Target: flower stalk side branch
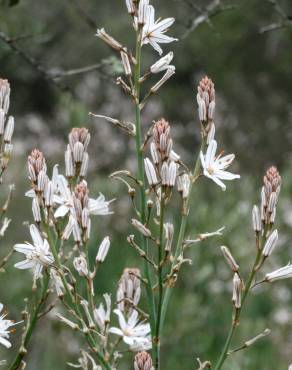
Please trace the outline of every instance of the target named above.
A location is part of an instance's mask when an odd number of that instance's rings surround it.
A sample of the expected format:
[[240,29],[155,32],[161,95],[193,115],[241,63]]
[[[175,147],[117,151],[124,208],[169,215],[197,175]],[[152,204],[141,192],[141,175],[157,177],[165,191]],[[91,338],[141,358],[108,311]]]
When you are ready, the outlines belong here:
[[[141,120],[140,99],[140,84],[141,62],[141,30],[139,27],[136,33],[136,61],[134,77],[135,101],[135,116],[136,134],[135,138],[136,142],[136,151],[138,171],[138,179],[140,182],[140,217],[143,224],[146,222],[146,188],[144,173],[144,168],[143,153],[141,149],[142,145]],[[147,281],[146,287],[147,297],[148,302],[150,310],[150,318],[151,330],[153,336],[155,332],[155,319],[156,315],[155,310],[155,305],[154,298],[152,290],[151,278],[148,261],[145,261],[144,266],[145,273]],[[142,248],[148,256],[148,241],[145,236],[141,235]]]

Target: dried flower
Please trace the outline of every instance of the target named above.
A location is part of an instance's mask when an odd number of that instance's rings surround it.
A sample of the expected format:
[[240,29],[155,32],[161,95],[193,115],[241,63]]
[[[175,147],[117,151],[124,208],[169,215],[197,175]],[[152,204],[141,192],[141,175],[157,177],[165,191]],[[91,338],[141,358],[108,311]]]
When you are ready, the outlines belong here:
[[101,39],[112,48],[119,51],[123,49],[123,46],[116,40],[108,34],[106,32],[104,28],[100,29],[98,29],[96,35],[98,37]]
[[132,219],[131,222],[134,228],[140,232],[140,233],[146,237],[151,237],[151,231],[139,221],[135,219]]
[[200,155],[202,167],[203,167],[204,175],[214,181],[218,185],[219,185],[224,192],[226,189],[226,185],[220,180],[233,180],[240,177],[240,175],[234,174],[224,170],[228,168],[235,158],[234,154],[232,154],[221,157],[221,153],[216,157],[217,143],[214,139],[208,147],[207,151],[205,155],[201,152]]
[[154,368],[152,365],[152,359],[149,353],[148,353],[144,351],[143,352],[139,352],[135,357],[134,362],[134,370],[154,370]]
[[164,224],[165,236],[166,243],[165,244],[165,248],[164,246],[165,251],[170,252],[171,250],[172,243],[174,234],[174,227],[172,223],[167,222],[167,223]]
[[73,263],[73,265],[76,270],[80,276],[87,277],[88,275],[88,268],[86,260],[86,259],[82,254],[78,257],[74,258]]
[[233,272],[237,272],[239,268],[239,266],[236,262],[230,251],[227,247],[223,246],[221,246],[221,250],[225,259],[232,270]]
[[234,274],[233,283],[233,293],[232,300],[236,309],[239,309],[241,306],[241,300],[242,284],[241,280],[237,272]]

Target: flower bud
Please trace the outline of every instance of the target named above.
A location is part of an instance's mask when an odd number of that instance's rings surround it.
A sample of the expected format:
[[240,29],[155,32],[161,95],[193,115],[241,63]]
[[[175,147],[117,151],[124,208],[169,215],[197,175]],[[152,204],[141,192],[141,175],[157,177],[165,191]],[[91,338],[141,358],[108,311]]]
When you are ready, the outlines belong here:
[[252,220],[253,228],[255,232],[260,232],[262,227],[261,217],[260,214],[258,206],[254,205],[252,212]]
[[154,368],[152,365],[152,359],[149,353],[148,353],[144,351],[143,352],[139,352],[135,357],[134,362],[134,370],[154,370]]
[[10,143],[11,141],[14,130],[14,118],[11,116],[9,116],[7,124],[5,128],[4,135],[4,142],[6,143]]
[[170,252],[171,250],[174,233],[174,227],[172,223],[165,223],[164,225],[165,235],[165,239],[166,241],[165,246],[164,248],[166,252]]
[[161,58],[155,63],[150,67],[150,71],[155,74],[163,71],[168,69],[171,66],[169,65],[173,58],[173,52],[169,52],[168,54]]
[[169,66],[162,78],[153,86],[151,87],[150,91],[153,93],[157,92],[162,85],[174,74],[175,74],[175,67],[173,66]]
[[79,255],[81,256],[74,258],[73,263],[73,265],[76,270],[80,276],[87,277],[88,275],[88,269],[86,260],[84,256],[83,255]]
[[278,231],[276,230],[274,230],[269,236],[265,244],[263,251],[263,256],[266,257],[270,256],[276,246],[278,239]]
[[148,182],[150,186],[154,186],[158,184],[159,182],[157,176],[156,171],[152,163],[149,158],[145,158],[144,160],[145,170]]
[[123,49],[122,45],[116,40],[114,38],[107,34],[104,28],[100,29],[98,29],[96,35],[98,37],[101,39],[112,48],[119,51]]
[[97,252],[96,258],[96,262],[104,262],[105,259],[108,253],[110,246],[110,240],[108,236],[104,238],[99,247],[98,254]]

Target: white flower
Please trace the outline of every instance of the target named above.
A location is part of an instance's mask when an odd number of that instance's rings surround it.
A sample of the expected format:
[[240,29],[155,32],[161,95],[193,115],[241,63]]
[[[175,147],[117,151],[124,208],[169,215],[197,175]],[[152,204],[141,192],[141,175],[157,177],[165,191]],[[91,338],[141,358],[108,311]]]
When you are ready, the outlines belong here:
[[288,265],[281,268],[265,275],[265,281],[272,282],[277,280],[284,279],[292,277],[292,265],[289,263]]
[[142,44],[150,44],[161,56],[162,50],[159,44],[162,43],[169,43],[178,40],[175,38],[164,35],[174,22],[176,20],[173,18],[167,18],[163,20],[157,19],[159,20],[155,21],[155,11],[153,6],[149,5],[148,4],[146,12],[146,19],[145,24],[142,31]]
[[200,156],[201,162],[203,169],[204,175],[212,180],[221,187],[224,192],[226,189],[226,185],[220,180],[232,180],[240,177],[240,175],[234,174],[224,170],[231,164],[236,155],[232,154],[221,157],[220,153],[216,158],[217,142],[213,139],[208,146],[205,156],[201,151]]
[[21,269],[28,269],[32,268],[35,280],[41,277],[41,273],[44,266],[49,266],[54,262],[54,258],[49,250],[50,249],[49,244],[47,240],[42,238],[36,226],[32,224],[30,227],[30,232],[33,242],[33,244],[28,243],[24,244],[18,244],[14,245],[14,250],[21,253],[25,254],[26,259],[22,261],[15,264],[15,267]]
[[111,298],[109,294],[104,294],[103,296],[106,303],[106,308],[105,310],[104,305],[102,302],[97,309],[96,307],[93,312],[94,318],[101,331],[104,332],[105,329],[107,324],[110,322],[111,306]]
[[118,316],[120,328],[111,327],[108,332],[118,335],[122,337],[124,342],[129,345],[131,350],[136,351],[151,349],[152,345],[150,335],[150,323],[139,323],[138,314],[137,310],[133,310],[127,321],[122,313],[119,309],[113,310]]
[[[56,199],[56,201],[59,205],[55,213],[55,218],[64,217],[70,210],[74,216],[74,206],[73,197],[68,185],[68,182],[63,175],[59,175],[58,179],[58,183],[59,195]],[[96,199],[89,198],[88,208],[89,210],[89,214],[94,215],[108,215],[114,213],[108,209],[110,204],[115,200],[106,201],[104,195],[100,193],[99,197]]]
[[[6,313],[2,313],[0,316],[0,344],[1,344],[7,348],[9,348],[11,347],[11,343],[8,341],[10,332],[8,329],[10,327],[15,325],[19,323],[15,323],[11,320],[9,320],[5,319],[5,318],[7,314]],[[3,308],[3,304],[0,303],[0,313],[2,312]]]

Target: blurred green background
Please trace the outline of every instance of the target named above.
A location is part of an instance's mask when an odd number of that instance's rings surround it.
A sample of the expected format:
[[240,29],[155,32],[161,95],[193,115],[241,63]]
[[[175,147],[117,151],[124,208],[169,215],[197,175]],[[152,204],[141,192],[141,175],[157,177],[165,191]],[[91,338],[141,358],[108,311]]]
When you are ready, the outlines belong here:
[[[188,253],[194,265],[184,267],[170,305],[162,345],[163,369],[174,370],[196,369],[196,357],[214,362],[222,347],[231,319],[231,300],[232,277],[220,253],[219,245],[228,245],[240,263],[242,273],[246,275],[254,257],[255,249],[250,217],[252,205],[258,202],[262,176],[269,165],[277,164],[284,179],[276,224],[280,234],[279,247],[265,268],[267,272],[288,263],[292,256],[292,177],[291,173],[292,139],[292,73],[292,52],[291,1],[279,1],[287,16],[284,27],[265,33],[259,32],[268,25],[281,25],[285,21],[271,1],[257,0],[218,2],[207,21],[201,23],[191,32],[191,25],[215,2],[188,0],[152,0],[158,15],[163,17],[176,16],[176,22],[168,34],[180,38],[179,42],[164,47],[165,51],[174,50],[176,74],[147,106],[143,114],[143,130],[147,130],[153,120],[162,116],[171,122],[175,148],[188,165],[192,165],[198,149],[199,133],[195,96],[197,82],[206,74],[215,82],[217,104],[216,109],[217,137],[220,149],[236,153],[237,159],[232,169],[242,175],[242,180],[230,183],[225,193],[208,180],[200,180],[194,193],[188,230],[189,236],[226,226],[224,234],[192,247]],[[97,28],[105,27],[109,33],[133,49],[134,36],[123,0],[82,0],[18,1],[1,0],[0,5],[0,77],[9,79],[12,88],[10,113],[16,118],[14,157],[4,179],[1,195],[4,202],[8,184],[15,183],[16,189],[9,211],[12,222],[0,247],[0,258],[4,256],[15,243],[29,238],[25,221],[32,222],[30,200],[23,196],[29,186],[26,170],[26,158],[31,149],[38,147],[43,151],[49,164],[59,163],[63,171],[63,156],[67,134],[72,127],[84,125],[89,128],[92,138],[89,151],[91,160],[89,174],[91,194],[96,196],[100,190],[109,198],[118,198],[113,206],[115,213],[112,217],[95,219],[91,249],[93,259],[98,245],[104,235],[111,235],[113,242],[109,257],[100,270],[97,287],[100,294],[110,291],[114,297],[119,277],[126,266],[138,266],[142,263],[125,241],[130,229],[128,223],[132,212],[126,189],[107,176],[115,170],[129,168],[135,170],[134,142],[117,129],[87,115],[89,111],[133,121],[133,109],[127,98],[114,84],[121,71],[121,65],[104,44],[94,36]],[[237,353],[226,362],[225,370],[285,370],[292,361],[292,280],[258,288],[251,296],[233,345],[237,346],[269,327],[272,334],[246,351]],[[52,317],[40,321],[34,336],[32,349],[27,359],[27,369],[32,370],[67,369],[66,361],[76,362],[81,342]],[[32,298],[30,273],[16,271],[13,265],[19,258],[14,256],[6,267],[7,273],[0,275],[0,300],[9,309],[9,317],[19,319],[25,297]],[[143,50],[143,62],[146,67],[159,56],[147,45]],[[0,359],[10,359],[14,353],[0,348]],[[132,368],[132,355],[125,355],[124,369]],[[177,224],[180,215],[177,208],[168,218]],[[19,343],[19,329],[12,336],[15,351]],[[90,72],[74,74],[74,70],[89,66]]]

